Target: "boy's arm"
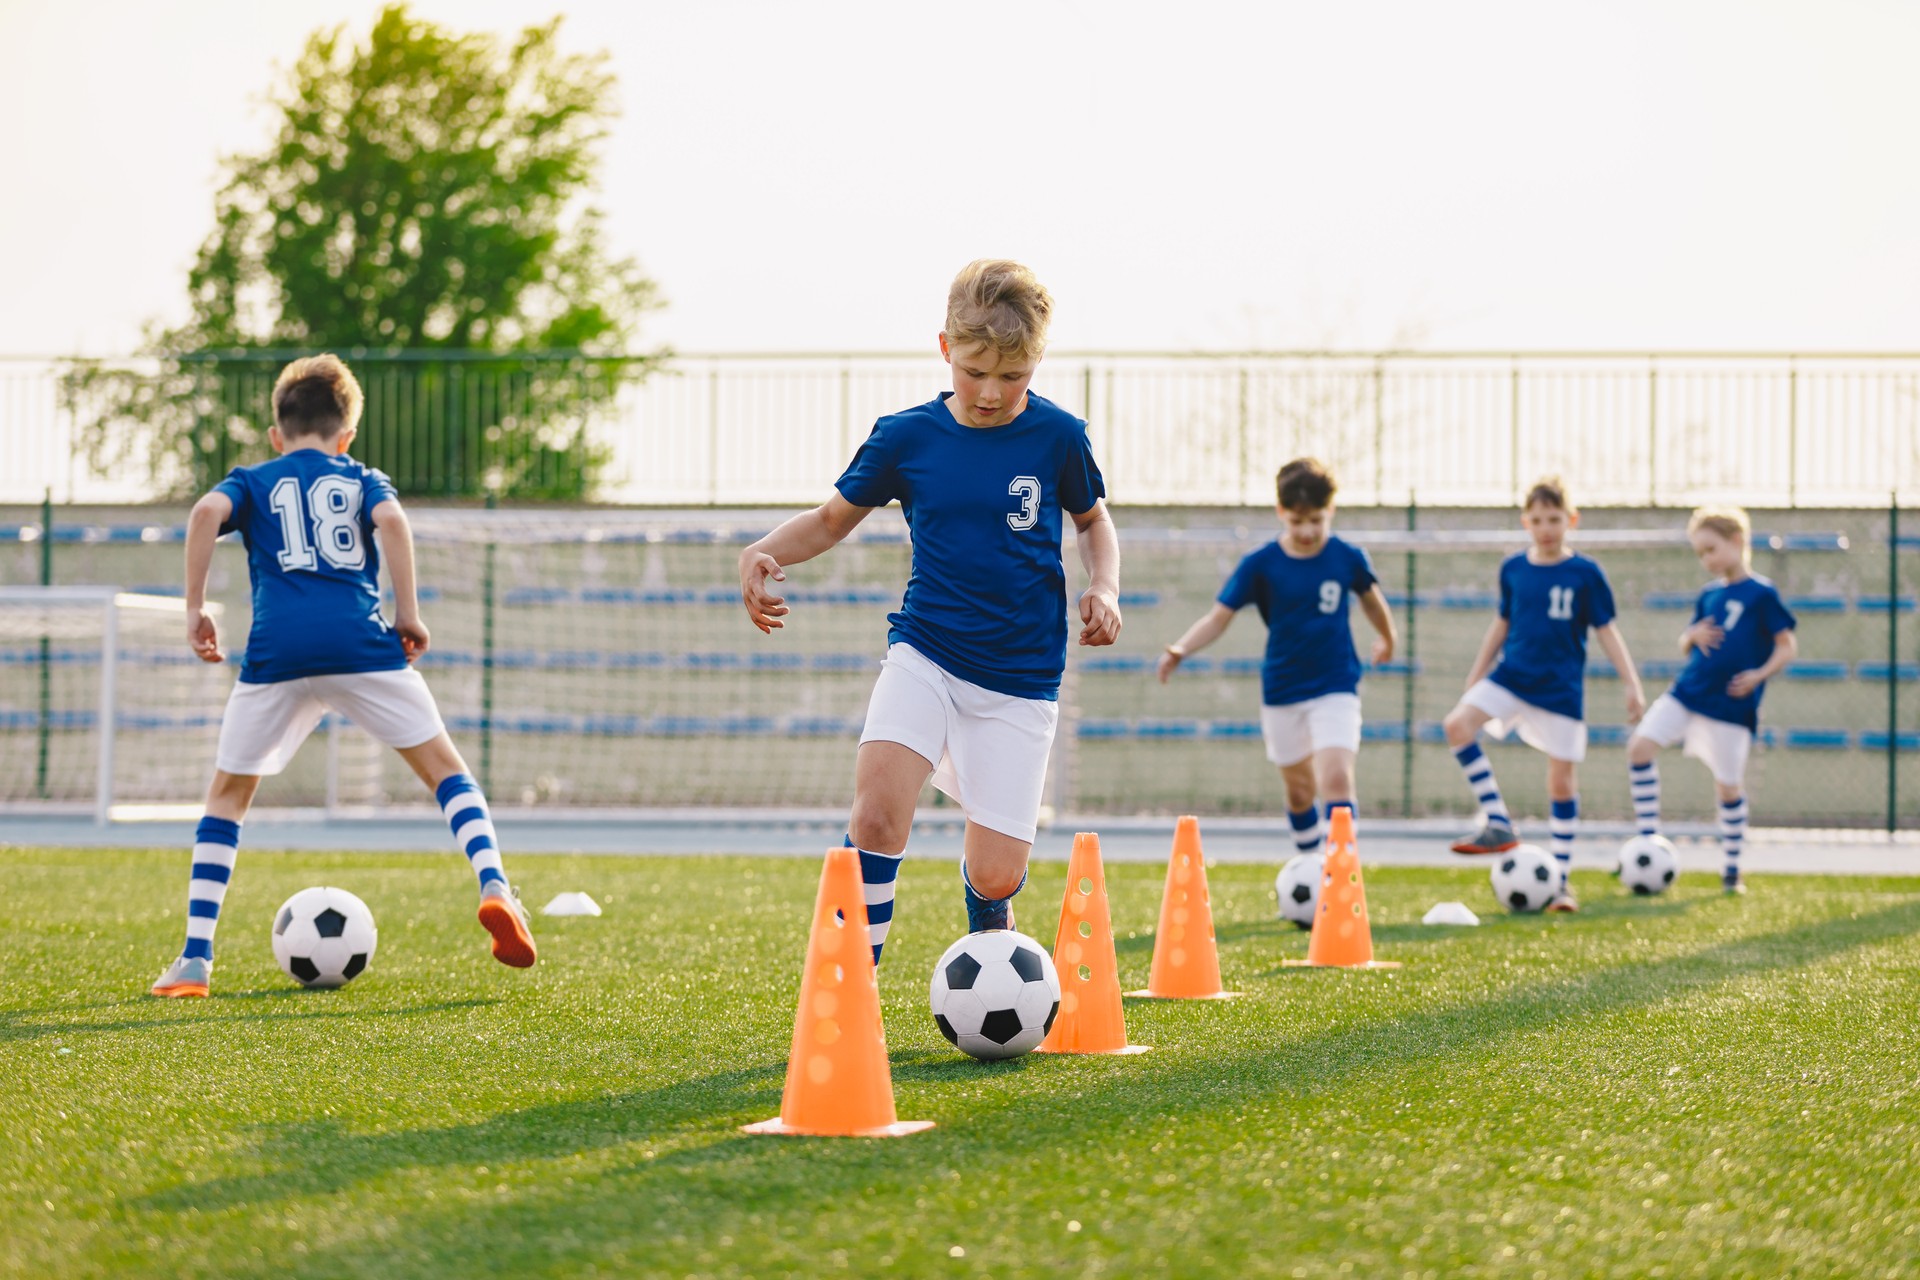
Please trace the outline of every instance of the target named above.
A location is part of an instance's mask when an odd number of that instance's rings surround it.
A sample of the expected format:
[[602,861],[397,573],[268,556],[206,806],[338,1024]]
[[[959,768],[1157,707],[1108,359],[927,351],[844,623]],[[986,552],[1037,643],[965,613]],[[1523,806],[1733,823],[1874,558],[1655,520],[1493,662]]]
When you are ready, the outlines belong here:
[[1477,653],[1465,685],[1470,689],[1486,677],[1492,669],[1505,642],[1509,629],[1508,619],[1497,617],[1490,626]]
[[1627,717],[1630,723],[1637,722],[1645,710],[1646,705],[1643,687],[1623,636],[1614,621],[1596,629],[1596,634],[1604,651],[1618,672],[1625,689]]
[[1084,625],[1078,641],[1081,645],[1096,646],[1112,645],[1117,639],[1123,624],[1118,602],[1120,565],[1120,550],[1117,530],[1101,498],[1085,512],[1072,515],[1080,557],[1090,579],[1090,585],[1080,598],[1079,615]]
[[1358,598],[1362,611],[1378,637],[1373,647],[1372,662],[1377,667],[1391,660],[1396,648],[1397,636],[1391,610],[1382,589],[1377,582]]
[[205,611],[205,595],[211,560],[221,527],[232,514],[233,501],[225,494],[215,491],[205,495],[193,507],[188,518],[185,554],[185,592],[187,635],[191,648],[202,661],[216,664],[224,661],[225,655],[220,646],[216,623]]
[[1204,648],[1220,637],[1232,623],[1236,611],[1223,604],[1215,603],[1208,613],[1197,619],[1175,643],[1166,647],[1158,661],[1156,674],[1160,683],[1165,684],[1183,659]]
[[856,506],[836,491],[823,505],[789,518],[766,536],[742,550],[738,562],[742,601],[751,621],[765,634],[784,625],[779,619],[789,612],[782,597],[769,591],[768,580],[785,581],[783,566],[802,563],[819,555],[841,542],[875,508]]
[[1732,697],[1746,697],[1762,683],[1786,668],[1797,656],[1797,631],[1790,629],[1775,633],[1773,652],[1767,661],[1759,667],[1736,674],[1729,683],[1728,692]]
[[431,642],[430,632],[419,616],[415,554],[409,521],[397,499],[386,499],[374,507],[371,520],[379,533],[395,596],[395,631],[400,638],[409,663],[428,650]]

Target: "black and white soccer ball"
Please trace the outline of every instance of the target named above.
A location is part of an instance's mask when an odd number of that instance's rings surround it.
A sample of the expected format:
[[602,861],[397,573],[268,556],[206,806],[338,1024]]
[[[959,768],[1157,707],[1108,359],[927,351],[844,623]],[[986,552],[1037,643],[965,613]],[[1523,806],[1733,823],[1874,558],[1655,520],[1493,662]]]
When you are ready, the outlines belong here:
[[1512,911],[1526,913],[1543,911],[1563,889],[1558,862],[1546,850],[1534,845],[1522,844],[1497,856],[1491,874],[1492,888],[1497,899]]
[[929,987],[932,1016],[944,1036],[962,1051],[980,1060],[995,1060],[1021,1056],[1038,1046],[1051,1028],[1059,1008],[1061,986],[1051,957],[1035,940],[1012,930],[989,930],[964,936],[947,949],[935,966]]
[[372,913],[362,899],[347,890],[330,887],[312,887],[300,891],[287,900],[275,915],[272,932],[273,953],[284,972],[305,987],[340,988],[364,970],[377,948],[377,931]]
[[1300,929],[1310,930],[1313,926],[1319,891],[1324,872],[1324,857],[1317,854],[1298,854],[1287,861],[1277,875],[1275,883],[1279,916],[1296,924]]
[[1621,883],[1638,896],[1650,896],[1662,893],[1673,883],[1678,871],[1677,850],[1664,836],[1637,835],[1621,846],[1619,867]]

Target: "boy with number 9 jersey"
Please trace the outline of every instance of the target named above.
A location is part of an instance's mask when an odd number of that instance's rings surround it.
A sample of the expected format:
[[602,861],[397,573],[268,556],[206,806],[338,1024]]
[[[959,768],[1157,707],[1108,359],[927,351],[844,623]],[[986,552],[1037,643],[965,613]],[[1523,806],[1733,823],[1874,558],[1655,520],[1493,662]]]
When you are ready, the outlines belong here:
[[[158,997],[208,996],[216,925],[237,857],[240,829],[262,777],[280,772],[329,710],[342,714],[400,755],[432,791],[479,880],[481,922],[491,934],[494,958],[512,967],[531,967],[537,958],[526,912],[506,882],[487,802],[446,732],[434,700],[412,663],[430,646],[430,634],[419,616],[410,526],[387,476],[348,457],[363,405],[361,388],[344,362],[328,354],[293,361],[280,375],[272,393],[274,460],[236,469],[196,504],[189,518],[186,551],[187,639],[197,658],[212,664],[226,660],[215,625],[203,606],[214,545],[220,534],[238,530],[247,548],[254,614],[241,671],[221,721],[215,772],[192,852],[185,948],[150,989]],[[372,538],[377,529],[386,552],[395,595],[395,620],[390,626],[380,613],[380,550]]]

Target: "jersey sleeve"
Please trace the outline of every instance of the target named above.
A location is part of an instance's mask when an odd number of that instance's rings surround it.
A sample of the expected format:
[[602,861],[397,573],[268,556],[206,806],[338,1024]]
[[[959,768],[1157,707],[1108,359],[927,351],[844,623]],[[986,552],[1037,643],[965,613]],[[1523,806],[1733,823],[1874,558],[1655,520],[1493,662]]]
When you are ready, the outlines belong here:
[[249,504],[249,492],[243,468],[235,467],[228,474],[211,492],[225,495],[231,503],[231,513],[218,529],[221,536],[243,527]]
[[1510,558],[1502,563],[1498,578],[1498,615],[1501,619],[1511,621],[1513,606],[1513,582],[1514,560]]
[[1602,628],[1613,622],[1617,615],[1616,603],[1604,570],[1595,562],[1591,569],[1590,596],[1588,610],[1588,625],[1593,628]]
[[1787,606],[1777,590],[1769,589],[1761,600],[1761,618],[1769,632],[1776,635],[1781,632],[1795,630],[1798,620]]
[[855,506],[872,508],[884,506],[891,501],[907,497],[897,465],[897,445],[885,419],[877,423],[835,485],[842,497]]
[[1236,611],[1254,602],[1257,597],[1259,577],[1256,562],[1259,552],[1245,556],[1230,576],[1217,597],[1218,603]]
[[1089,511],[1106,493],[1103,477],[1093,456],[1089,435],[1085,425],[1076,420],[1067,453],[1062,465],[1058,485],[1060,506],[1071,515],[1082,515]]
[[1696,599],[1690,624],[1696,624],[1708,616],[1708,598],[1711,588],[1702,591]]
[[1348,586],[1350,591],[1356,595],[1365,595],[1378,581],[1369,556],[1363,548],[1350,545],[1352,563]]
[[370,523],[374,509],[383,502],[398,499],[397,491],[390,479],[384,472],[374,468],[364,468],[361,479],[363,495],[362,513]]

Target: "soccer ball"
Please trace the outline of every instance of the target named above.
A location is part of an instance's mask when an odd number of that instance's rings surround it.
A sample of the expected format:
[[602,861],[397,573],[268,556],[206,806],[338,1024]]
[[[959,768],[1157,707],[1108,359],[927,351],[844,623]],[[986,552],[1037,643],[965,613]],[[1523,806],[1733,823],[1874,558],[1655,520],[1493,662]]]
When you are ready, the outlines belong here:
[[1491,872],[1491,883],[1496,898],[1514,912],[1540,912],[1561,892],[1562,884],[1558,863],[1548,852],[1535,845],[1521,844],[1499,856]]
[[1288,860],[1277,874],[1275,884],[1280,918],[1290,920],[1303,930],[1310,930],[1313,925],[1320,885],[1324,870],[1323,856],[1315,854],[1299,854]]
[[1677,852],[1671,842],[1663,836],[1635,836],[1625,843],[1620,852],[1620,876],[1622,883],[1636,895],[1649,896],[1664,892],[1674,880],[1678,869]]
[[1013,930],[990,930],[961,937],[942,955],[932,974],[930,989],[931,1014],[943,1035],[964,1052],[983,1061],[1021,1056],[1038,1046],[1052,1026],[1060,1005],[1061,987],[1052,959],[1036,941]]
[[377,943],[377,931],[371,911],[359,897],[341,888],[313,887],[302,890],[287,900],[275,915],[272,932],[272,948],[277,961],[288,976],[305,987],[333,988],[342,986],[362,972],[374,954]]

